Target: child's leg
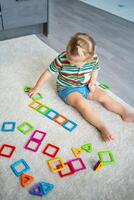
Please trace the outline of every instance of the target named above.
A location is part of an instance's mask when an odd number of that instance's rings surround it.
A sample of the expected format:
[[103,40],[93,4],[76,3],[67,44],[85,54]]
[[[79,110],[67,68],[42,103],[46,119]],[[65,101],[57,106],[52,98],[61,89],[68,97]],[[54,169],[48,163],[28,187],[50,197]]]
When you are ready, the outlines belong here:
[[96,114],[94,110],[92,108],[90,104],[84,99],[80,93],[76,92],[74,93],[72,93],[67,96],[67,103],[72,106],[76,108],[88,122],[97,128],[101,133],[101,135],[104,140],[104,141],[108,141],[113,139],[113,137],[111,133],[109,131],[105,125],[99,118]]
[[99,102],[110,111],[111,111],[120,115],[124,121],[129,122],[134,122],[134,113],[129,112],[125,107],[118,102],[116,101],[104,91],[98,87],[97,86],[94,92],[90,97],[89,95],[89,99],[94,100]]

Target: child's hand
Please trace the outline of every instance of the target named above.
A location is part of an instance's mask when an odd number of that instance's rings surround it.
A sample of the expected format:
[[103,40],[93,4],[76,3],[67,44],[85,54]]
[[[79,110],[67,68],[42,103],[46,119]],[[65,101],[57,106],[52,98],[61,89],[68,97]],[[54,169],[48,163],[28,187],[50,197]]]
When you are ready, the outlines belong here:
[[38,93],[39,93],[40,89],[41,88],[35,87],[31,89],[28,95],[30,98]]
[[90,82],[88,85],[89,88],[91,93],[93,93],[94,92],[96,87],[94,83]]

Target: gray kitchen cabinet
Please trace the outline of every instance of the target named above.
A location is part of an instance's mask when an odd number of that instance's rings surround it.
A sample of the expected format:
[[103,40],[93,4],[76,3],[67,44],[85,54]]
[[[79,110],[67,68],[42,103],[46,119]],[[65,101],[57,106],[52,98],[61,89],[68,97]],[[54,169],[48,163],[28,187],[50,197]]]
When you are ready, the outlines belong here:
[[[0,0],[0,40],[8,38],[16,37],[18,36],[30,34],[42,32],[46,35],[47,35],[48,31],[48,0]],[[5,37],[5,38],[2,37],[6,36]]]

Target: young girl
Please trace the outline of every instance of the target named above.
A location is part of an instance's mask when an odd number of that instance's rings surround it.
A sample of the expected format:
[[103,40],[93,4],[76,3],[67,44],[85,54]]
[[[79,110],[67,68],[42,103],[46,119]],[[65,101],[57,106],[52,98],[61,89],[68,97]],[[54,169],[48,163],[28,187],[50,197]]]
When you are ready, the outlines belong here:
[[96,86],[96,82],[98,74],[100,67],[98,60],[98,56],[96,55],[95,48],[96,45],[94,39],[86,33],[76,33],[70,40],[67,46],[66,51],[57,56],[54,60],[50,65],[48,69],[43,73],[37,82],[34,88],[30,91],[29,96],[31,97],[40,91],[40,89],[44,82],[51,77],[56,73],[58,74],[56,83],[57,87],[57,92],[60,98],[66,103],[76,108],[87,121],[94,126],[100,131],[102,138],[105,142],[115,139],[104,123],[100,120],[98,116],[93,109],[90,104],[86,99],[94,100],[99,102],[110,111],[114,112],[120,115],[123,120],[127,122],[134,122],[134,113],[130,113],[124,106],[114,100],[103,90]]

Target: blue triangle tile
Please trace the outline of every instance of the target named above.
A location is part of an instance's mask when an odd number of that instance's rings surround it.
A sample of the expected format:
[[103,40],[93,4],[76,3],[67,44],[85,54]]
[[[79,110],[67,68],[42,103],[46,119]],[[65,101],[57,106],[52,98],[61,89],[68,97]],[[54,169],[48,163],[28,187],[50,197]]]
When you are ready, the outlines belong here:
[[46,195],[54,188],[54,185],[46,182],[41,182],[40,185],[41,185],[43,194]]

